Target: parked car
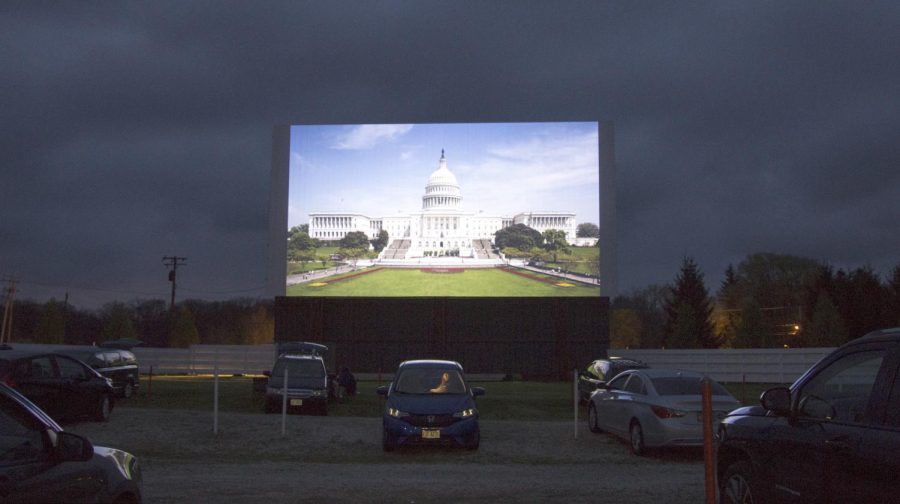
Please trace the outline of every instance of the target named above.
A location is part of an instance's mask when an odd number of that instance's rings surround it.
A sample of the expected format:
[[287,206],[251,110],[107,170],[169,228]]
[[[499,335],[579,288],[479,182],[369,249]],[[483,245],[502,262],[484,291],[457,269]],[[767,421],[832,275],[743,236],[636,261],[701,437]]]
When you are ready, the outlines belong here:
[[77,359],[71,357],[48,352],[44,349],[21,349],[8,345],[1,345],[0,350],[0,381],[20,392],[56,419],[73,419],[83,417],[89,417],[97,421],[107,421],[114,405],[112,381]]
[[[594,392],[590,399],[588,411],[588,422],[590,430],[595,433],[604,431],[629,441],[632,453],[642,456],[649,447],[703,446],[701,382],[705,375],[696,371],[648,368],[628,370],[616,376],[604,387]],[[728,412],[741,405],[721,384],[711,381],[712,405],[715,421],[724,418]]]
[[141,504],[142,472],[137,459],[129,453],[117,449],[94,446],[85,438],[65,431],[41,409],[22,395],[0,382],[0,501],[7,503],[111,502]]
[[610,357],[605,359],[597,359],[590,363],[584,370],[579,373],[578,386],[579,398],[582,403],[586,403],[590,399],[590,395],[596,390],[603,387],[610,380],[623,371],[631,369],[642,369],[650,367],[646,364],[637,360],[619,357]]
[[762,393],[759,406],[744,407],[730,413],[720,425],[718,430],[717,467],[721,501],[725,503],[830,502],[855,502],[878,503],[896,502],[900,493],[900,346],[900,327],[871,333],[844,345],[817,363],[789,387],[774,387]]
[[441,360],[410,360],[401,363],[390,385],[378,387],[377,393],[386,397],[383,416],[382,448],[386,451],[392,451],[397,447],[404,444],[451,444],[473,450],[478,449],[480,441],[479,417],[474,398],[486,394],[482,387],[470,387],[465,380],[463,368],[458,362]]
[[263,373],[269,378],[266,386],[265,413],[274,413],[282,410],[284,398],[283,393],[285,378],[287,372],[287,408],[311,412],[327,416],[330,382],[322,357],[314,354],[282,354],[277,358],[272,370]]
[[58,353],[72,357],[82,361],[104,376],[111,379],[115,393],[119,397],[129,398],[138,390],[140,382],[137,358],[132,352],[124,349],[106,348],[91,346],[64,346],[54,351]]

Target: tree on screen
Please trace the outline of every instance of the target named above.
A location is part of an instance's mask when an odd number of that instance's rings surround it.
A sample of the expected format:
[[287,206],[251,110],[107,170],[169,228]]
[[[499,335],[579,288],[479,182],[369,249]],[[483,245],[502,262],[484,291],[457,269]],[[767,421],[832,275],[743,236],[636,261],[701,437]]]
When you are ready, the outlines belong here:
[[370,244],[368,238],[364,232],[358,231],[354,231],[346,234],[339,242],[339,246],[344,249],[368,249]]
[[555,229],[549,229],[544,231],[542,235],[544,248],[551,252],[553,258],[553,262],[557,262],[559,252],[570,253],[569,245],[564,231]]
[[387,230],[381,229],[376,238],[371,241],[372,246],[376,252],[380,252],[388,245],[389,241],[389,236]]
[[599,238],[599,226],[593,223],[586,222],[578,224],[576,231],[576,237],[583,238]]
[[521,250],[528,250],[543,245],[543,237],[540,232],[523,224],[515,224],[495,232],[495,245],[502,250],[506,248],[513,248]]

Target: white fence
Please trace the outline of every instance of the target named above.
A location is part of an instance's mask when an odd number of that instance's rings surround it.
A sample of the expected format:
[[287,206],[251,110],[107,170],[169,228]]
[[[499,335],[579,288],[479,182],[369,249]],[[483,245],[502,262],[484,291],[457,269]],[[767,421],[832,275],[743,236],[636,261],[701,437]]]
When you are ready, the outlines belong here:
[[275,359],[275,344],[263,345],[193,345],[187,349],[137,347],[132,350],[136,355],[141,373],[149,373],[152,366],[153,374],[212,374],[217,365],[220,374],[261,374],[263,370],[271,370]]
[[835,348],[790,348],[786,349],[701,349],[679,350],[639,350],[609,349],[608,355],[626,357],[643,361],[652,367],[686,369],[703,372],[716,381],[738,383],[745,381],[749,383],[774,383],[789,384],[798,378],[810,367],[831,352]]
[[[609,349],[609,355],[633,358],[643,361],[654,367],[689,369],[703,372],[719,382],[739,383],[743,381],[750,383],[791,383],[816,362],[833,350],[833,348],[793,348],[789,349],[737,349],[643,350]],[[223,374],[259,374],[264,370],[271,369],[275,356],[274,344],[249,346],[231,345],[194,345],[187,349],[151,348],[138,347],[133,350],[138,359],[141,373],[148,373],[152,365],[154,374],[210,374],[218,364],[218,371]]]

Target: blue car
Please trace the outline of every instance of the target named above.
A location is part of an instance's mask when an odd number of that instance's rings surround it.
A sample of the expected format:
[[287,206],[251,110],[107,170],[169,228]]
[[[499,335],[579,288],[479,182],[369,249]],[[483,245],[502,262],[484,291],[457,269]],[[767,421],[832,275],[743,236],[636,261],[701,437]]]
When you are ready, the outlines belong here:
[[482,387],[469,387],[465,380],[462,366],[458,362],[441,360],[412,360],[401,363],[390,385],[378,387],[377,393],[386,397],[383,419],[383,431],[382,444],[384,451],[391,451],[403,444],[448,445],[461,446],[471,450],[477,449],[481,441],[475,397],[484,395],[485,391]]

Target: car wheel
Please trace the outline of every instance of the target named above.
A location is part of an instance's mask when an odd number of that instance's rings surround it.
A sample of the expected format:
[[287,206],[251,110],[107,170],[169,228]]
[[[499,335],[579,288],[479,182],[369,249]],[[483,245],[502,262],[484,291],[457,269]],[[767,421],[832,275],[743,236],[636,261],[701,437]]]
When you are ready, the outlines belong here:
[[750,483],[752,471],[749,463],[745,461],[740,461],[730,465],[726,471],[721,484],[720,492],[721,502],[724,504],[752,504],[755,502],[754,497],[754,493]]
[[97,406],[97,410],[95,414],[95,420],[100,422],[104,422],[108,421],[110,416],[111,410],[111,402],[109,394],[102,394]]
[[480,430],[476,430],[469,438],[465,445],[465,449],[474,451],[478,449],[480,444]]
[[631,450],[634,455],[640,456],[645,454],[646,450],[644,443],[644,437],[641,424],[636,420],[632,422],[630,429],[630,442]]
[[130,380],[125,383],[125,384],[123,388],[122,394],[124,398],[131,398],[133,394],[133,385],[131,381]]
[[394,439],[393,435],[389,434],[386,429],[383,429],[382,441],[382,445],[383,451],[388,452],[393,452],[396,448],[396,443]]
[[588,425],[591,432],[596,433],[601,433],[602,429],[600,428],[596,409],[595,404],[591,403],[588,409]]

